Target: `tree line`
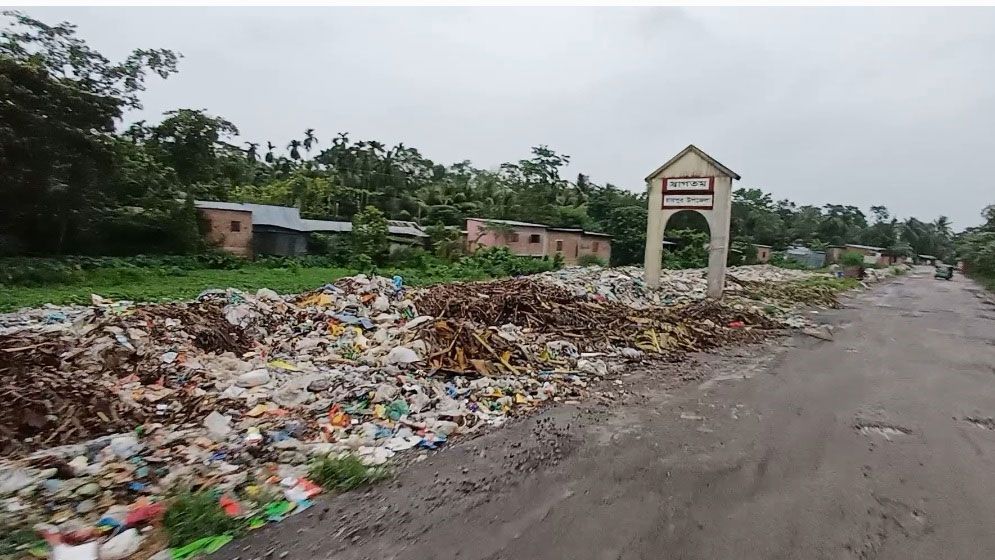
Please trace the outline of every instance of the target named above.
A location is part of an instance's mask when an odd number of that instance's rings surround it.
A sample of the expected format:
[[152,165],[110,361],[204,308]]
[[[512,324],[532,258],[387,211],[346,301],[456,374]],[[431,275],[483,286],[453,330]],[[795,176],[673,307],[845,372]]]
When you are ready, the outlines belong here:
[[[192,202],[195,198],[296,206],[308,218],[349,220],[371,205],[390,219],[415,221],[425,226],[462,226],[467,217],[507,219],[600,231],[613,235],[613,264],[642,262],[647,212],[645,191],[633,192],[610,183],[598,184],[585,174],[566,176],[570,157],[545,146],[533,146],[525,158],[490,169],[477,168],[469,161],[445,164],[431,160],[414,147],[355,139],[345,132],[324,138],[316,128],[305,128],[299,137],[276,142],[243,140],[235,123],[202,109],[181,108],[165,112],[159,122],[120,123],[126,110],[140,108],[140,95],[150,74],[165,79],[177,72],[181,55],[166,49],[137,49],[123,61],[113,62],[86,44],[71,23],[46,24],[16,12],[4,12],[8,22],[0,46],[0,146],[0,244],[0,253],[11,255],[190,253],[204,250]],[[862,243],[904,253],[952,257],[956,246],[949,220],[942,216],[932,221],[898,220],[883,206],[872,207],[870,216],[854,206],[830,204],[820,207],[778,200],[757,187],[735,190],[731,231],[736,254],[750,256],[752,244],[770,245],[779,250],[797,243],[818,249],[831,244]],[[668,223],[668,232],[708,229],[700,216],[684,212]]]

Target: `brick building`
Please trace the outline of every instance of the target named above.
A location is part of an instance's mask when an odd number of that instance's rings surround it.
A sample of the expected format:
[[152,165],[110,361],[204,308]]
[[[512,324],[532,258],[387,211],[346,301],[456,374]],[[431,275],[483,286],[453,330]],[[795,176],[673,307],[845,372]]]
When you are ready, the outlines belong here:
[[589,232],[575,228],[556,228],[545,225],[507,220],[472,218],[466,220],[466,236],[467,250],[471,252],[481,247],[506,247],[514,255],[553,258],[557,253],[561,254],[565,264],[577,264],[582,256],[590,255],[608,263],[611,259],[611,237],[605,233]]

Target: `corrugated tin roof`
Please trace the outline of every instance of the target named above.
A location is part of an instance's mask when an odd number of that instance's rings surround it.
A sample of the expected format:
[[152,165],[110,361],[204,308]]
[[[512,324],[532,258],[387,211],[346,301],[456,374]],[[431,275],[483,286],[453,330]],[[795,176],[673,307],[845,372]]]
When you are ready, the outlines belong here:
[[252,212],[252,219],[253,225],[261,225],[279,227],[299,231],[308,231],[303,221],[300,217],[299,209],[291,207],[245,203],[239,203],[208,201],[195,201],[195,207],[209,209],[232,210],[247,210]]
[[490,223],[495,223],[521,227],[527,227],[540,228],[552,231],[578,232],[584,235],[607,237],[612,237],[609,233],[591,232],[585,231],[579,228],[564,228],[552,227],[544,224],[540,224],[498,219],[478,218],[468,218],[468,220],[472,220]]
[[880,251],[885,250],[881,247],[869,246],[865,245],[855,244],[846,244],[845,247],[850,247],[859,249],[863,249],[876,251]]
[[[298,208],[283,206],[211,201],[195,201],[196,208],[242,211],[251,211],[253,224],[279,227],[304,232],[351,232],[353,223],[346,221],[316,220],[302,219]],[[429,237],[415,222],[388,220],[388,232],[395,235],[424,238]]]
[[306,227],[297,208],[279,206],[252,204],[244,204],[253,212],[253,224],[281,227],[298,231],[306,231]]
[[388,225],[388,229],[389,233],[396,235],[424,238],[426,238],[430,236],[422,230],[415,224],[411,223],[413,225],[403,226]]
[[212,209],[236,211],[252,211],[244,207],[242,203],[223,202],[215,201],[195,201],[194,205],[197,208]]
[[308,232],[351,232],[352,228],[352,222],[338,221],[320,220],[302,219]]
[[510,225],[514,226],[525,227],[548,228],[549,226],[542,224],[529,223],[510,220],[495,219],[479,218],[467,218],[473,220],[491,223],[496,223]]
[[[306,227],[306,231],[313,232],[326,232],[347,233],[352,231],[352,223],[344,221],[312,220],[304,219],[303,221]],[[392,221],[388,221],[388,230],[389,234],[403,236],[425,238],[430,237],[426,233],[419,228],[414,222]],[[406,224],[404,225],[394,225],[396,224]]]

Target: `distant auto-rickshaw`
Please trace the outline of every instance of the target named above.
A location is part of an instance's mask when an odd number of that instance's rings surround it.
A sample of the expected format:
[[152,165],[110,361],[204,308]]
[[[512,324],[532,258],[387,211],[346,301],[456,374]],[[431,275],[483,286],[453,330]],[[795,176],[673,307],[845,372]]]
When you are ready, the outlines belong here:
[[948,280],[952,279],[954,269],[953,265],[941,264],[937,264],[935,267],[934,277]]

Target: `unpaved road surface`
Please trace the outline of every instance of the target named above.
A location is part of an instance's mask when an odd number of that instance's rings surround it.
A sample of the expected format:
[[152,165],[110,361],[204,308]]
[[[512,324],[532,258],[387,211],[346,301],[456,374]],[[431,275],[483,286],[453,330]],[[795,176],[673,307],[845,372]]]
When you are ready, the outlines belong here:
[[847,308],[817,315],[836,327],[834,341],[822,341],[801,335],[768,344],[710,355],[652,372],[632,373],[623,381],[636,395],[622,404],[563,405],[429,457],[401,471],[395,481],[379,487],[325,499],[307,511],[229,545],[216,557],[311,559],[817,559],[978,559],[995,557],[995,315],[995,306],[985,302],[976,286],[960,277],[946,283],[924,274],[900,278],[847,300]]

